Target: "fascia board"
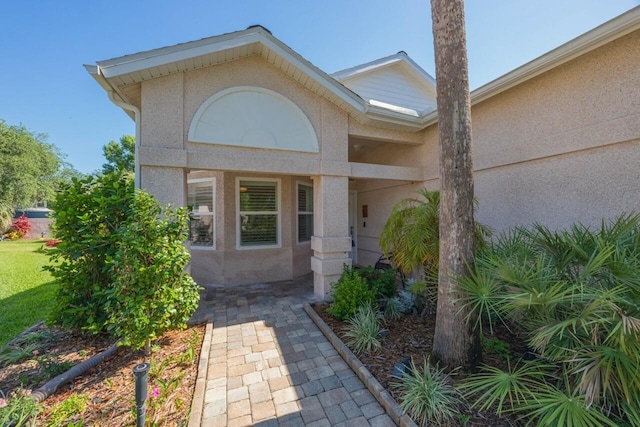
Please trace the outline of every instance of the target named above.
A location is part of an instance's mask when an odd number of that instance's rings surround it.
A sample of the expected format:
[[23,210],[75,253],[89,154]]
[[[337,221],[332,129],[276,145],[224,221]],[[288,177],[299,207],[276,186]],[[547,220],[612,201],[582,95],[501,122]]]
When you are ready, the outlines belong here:
[[261,37],[258,31],[246,34],[235,34],[232,38],[224,36],[220,39],[203,44],[198,42],[193,42],[141,53],[112,60],[97,62],[102,74],[107,78],[115,77],[135,72],[184,60],[254,43],[260,41]]
[[423,129],[424,126],[421,122],[420,117],[410,116],[405,114],[394,112],[384,108],[373,106],[369,104],[366,113],[367,117],[372,120],[377,122],[397,125],[409,129],[417,131]]
[[551,51],[476,89],[471,94],[471,103],[476,104],[524,82],[601,46],[640,28],[640,5],[623,14],[570,41]]
[[330,76],[312,64],[283,43],[278,40],[275,37],[271,36],[261,41],[264,45],[275,53],[313,79],[319,82],[328,90],[335,95],[341,98],[353,108],[361,112],[366,112],[366,103],[363,99]]

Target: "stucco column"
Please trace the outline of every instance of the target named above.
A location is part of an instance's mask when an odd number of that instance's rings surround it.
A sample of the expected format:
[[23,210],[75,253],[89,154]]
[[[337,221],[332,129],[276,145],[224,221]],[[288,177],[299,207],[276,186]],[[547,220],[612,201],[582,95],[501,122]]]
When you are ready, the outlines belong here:
[[311,266],[314,273],[314,293],[317,300],[324,300],[330,291],[330,284],[337,281],[342,273],[344,264],[351,265],[351,259],[347,256],[351,248],[348,226],[348,177],[344,176],[313,176],[314,186],[314,234],[311,240],[311,247],[314,252],[311,261]]
[[164,207],[169,203],[173,208],[186,206],[187,200],[186,171],[181,167],[162,167],[141,165],[141,188],[151,194],[156,198],[160,205]]

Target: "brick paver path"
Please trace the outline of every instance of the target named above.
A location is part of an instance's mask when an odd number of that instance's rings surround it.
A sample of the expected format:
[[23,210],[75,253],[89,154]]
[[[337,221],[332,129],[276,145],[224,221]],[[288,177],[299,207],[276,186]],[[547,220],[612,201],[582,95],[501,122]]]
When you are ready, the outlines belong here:
[[214,324],[201,425],[206,426],[395,426],[392,420],[302,309],[304,302],[313,302],[313,284],[307,281],[284,282],[237,287],[209,287],[198,312],[213,311]]

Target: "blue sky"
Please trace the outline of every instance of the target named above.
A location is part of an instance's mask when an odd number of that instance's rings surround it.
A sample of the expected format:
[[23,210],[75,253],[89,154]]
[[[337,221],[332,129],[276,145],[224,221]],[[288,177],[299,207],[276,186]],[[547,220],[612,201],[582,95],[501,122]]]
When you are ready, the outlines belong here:
[[[30,131],[49,134],[48,142],[55,144],[67,155],[67,160],[82,172],[94,172],[103,162],[101,146],[126,134],[134,134],[134,124],[123,111],[111,104],[105,93],[84,69],[83,64],[93,64],[97,61],[243,29],[250,25],[260,24],[312,63],[329,73],[364,63],[404,50],[430,74],[434,75],[434,65],[429,0],[236,0],[232,1],[212,0],[125,0],[7,0],[2,7],[3,20],[0,31],[0,117],[10,124],[24,124]],[[466,2],[466,19],[471,90],[476,88],[640,4],[640,0],[475,0]]]

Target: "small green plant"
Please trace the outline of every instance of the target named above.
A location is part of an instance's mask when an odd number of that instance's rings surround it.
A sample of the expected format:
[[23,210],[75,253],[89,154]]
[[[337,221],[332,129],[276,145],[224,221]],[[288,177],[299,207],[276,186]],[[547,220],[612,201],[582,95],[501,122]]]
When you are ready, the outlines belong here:
[[348,320],[356,313],[361,306],[366,305],[371,305],[374,299],[375,293],[368,285],[364,278],[360,276],[356,270],[345,265],[342,275],[337,283],[332,285],[333,297],[334,301],[326,311],[339,320]]
[[7,346],[3,348],[0,352],[0,366],[6,366],[18,363],[24,360],[32,358],[34,355],[34,351],[37,351],[39,345],[33,344],[28,344],[24,347],[14,346]]
[[397,298],[399,302],[400,306],[400,312],[404,314],[411,313],[416,311],[416,305],[415,307],[416,300],[415,296],[408,290],[401,290],[398,294]]
[[50,331],[46,330],[31,332],[20,337],[15,340],[15,343],[19,345],[32,344],[40,344],[44,343],[53,339],[53,335]]
[[44,354],[35,358],[43,378],[50,379],[55,377],[67,371],[73,367],[74,363],[66,361],[62,362],[58,362],[58,361],[55,357],[48,354]]
[[393,269],[376,269],[373,267],[369,266],[357,270],[360,276],[362,276],[366,281],[371,289],[375,292],[376,296],[383,298],[389,298],[394,297],[397,293],[396,271]]
[[400,300],[397,296],[392,298],[388,298],[384,300],[384,316],[388,318],[395,319],[400,319],[402,312],[402,308]]
[[355,354],[368,353],[381,347],[381,338],[379,321],[382,317],[380,313],[376,311],[369,305],[364,305],[358,309],[357,313],[353,317],[348,323],[344,330],[346,344],[351,347]]
[[88,394],[73,394],[63,401],[56,404],[53,408],[47,422],[47,427],[52,427],[67,426],[70,424],[62,424],[70,421],[82,414],[85,409],[90,398]]
[[190,365],[195,362],[196,354],[196,347],[199,340],[199,336],[196,330],[191,330],[191,337],[184,339],[184,342],[189,345],[187,348],[179,357],[178,363],[184,365]]
[[150,368],[148,373],[150,381],[154,381],[157,379],[161,378],[164,372],[169,365],[175,361],[174,357],[172,356],[159,361],[157,358],[150,358]]
[[460,408],[465,405],[465,400],[452,384],[448,375],[441,369],[431,364],[428,358],[425,358],[422,369],[418,368],[412,361],[409,371],[405,373],[399,381],[393,384],[401,394],[400,405],[404,411],[408,412],[421,426],[440,425],[445,425],[455,419],[460,412]]
[[483,333],[480,337],[483,350],[488,353],[495,355],[504,361],[507,361],[511,355],[510,350],[510,345],[506,342],[497,337],[492,337],[488,338]]
[[29,422],[34,419],[43,410],[42,406],[35,401],[25,390],[18,390],[13,392],[12,396],[8,400],[0,393],[0,426],[20,427],[29,425]]

